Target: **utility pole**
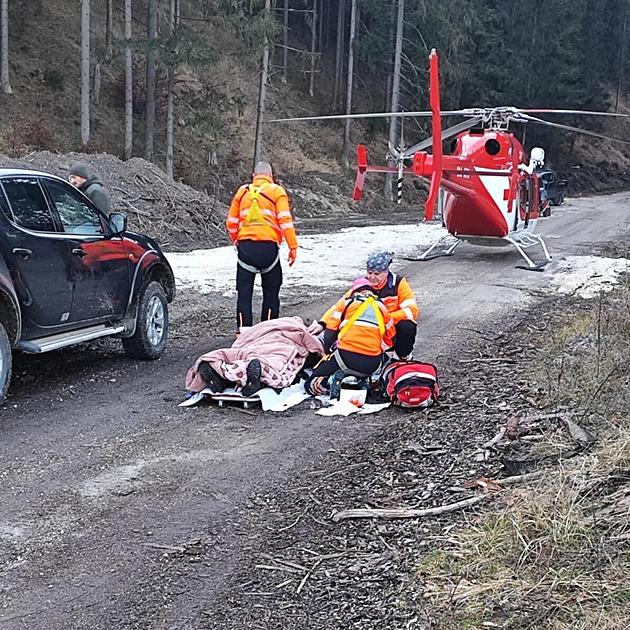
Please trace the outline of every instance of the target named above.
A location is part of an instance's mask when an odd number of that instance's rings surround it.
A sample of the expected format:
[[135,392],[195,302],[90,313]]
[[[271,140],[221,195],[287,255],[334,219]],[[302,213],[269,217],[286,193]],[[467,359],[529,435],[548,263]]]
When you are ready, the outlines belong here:
[[[398,0],[398,5],[396,29],[396,36],[392,85],[391,108],[391,112],[398,112],[400,108],[400,87],[401,69],[402,49],[404,25],[404,0]],[[398,120],[397,116],[390,117],[389,134],[389,143],[391,147],[396,147],[397,140]],[[387,172],[385,184],[385,195],[388,200],[393,201],[393,193],[392,186],[393,174]],[[399,171],[399,180],[398,203],[400,203],[400,197],[402,182],[402,173]],[[388,166],[395,166],[394,161],[390,158]]]
[[[351,10],[348,56],[347,86],[346,101],[346,115],[351,114],[352,110],[353,85],[354,47],[355,34],[356,30],[357,6],[358,0],[352,0]],[[349,154],[350,128],[351,120],[346,118],[342,155],[343,164],[345,168],[349,168]]]
[[[263,145],[263,120],[265,108],[266,90],[268,78],[269,61],[270,53],[270,44],[268,36],[265,34],[265,39],[262,59],[257,112],[254,154],[254,167],[261,160]],[[268,17],[271,12],[271,0],[265,0],[265,10]]]

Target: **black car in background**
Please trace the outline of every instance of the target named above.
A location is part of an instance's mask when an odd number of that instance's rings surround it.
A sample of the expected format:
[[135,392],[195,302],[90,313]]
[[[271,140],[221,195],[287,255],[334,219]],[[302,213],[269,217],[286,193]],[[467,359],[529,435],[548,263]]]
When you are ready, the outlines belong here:
[[550,169],[537,169],[536,172],[539,180],[542,200],[546,200],[555,206],[559,206],[564,200],[566,196],[566,188],[567,184],[566,180],[560,179],[557,173]]
[[112,213],[106,218],[82,193],[63,179],[37,171],[0,168],[0,401],[4,398],[10,382],[12,352],[41,353],[105,336],[120,337],[126,353],[133,358],[158,359],[166,344],[168,328],[168,304],[175,295],[175,284],[172,269],[157,244],[147,236],[127,231],[126,216],[120,213]]

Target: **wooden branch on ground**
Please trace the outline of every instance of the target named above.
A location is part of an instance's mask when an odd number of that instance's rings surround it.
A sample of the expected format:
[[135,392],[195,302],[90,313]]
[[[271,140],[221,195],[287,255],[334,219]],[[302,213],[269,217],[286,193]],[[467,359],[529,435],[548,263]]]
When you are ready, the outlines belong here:
[[494,437],[483,445],[482,448],[487,449],[488,449],[498,443],[504,437],[506,432],[506,428],[504,426]]
[[549,472],[547,469],[542,469],[534,472],[508,477],[501,479],[497,479],[496,482],[500,485],[512,485],[523,482],[537,479],[542,477]]
[[[432,508],[420,509],[408,509],[404,508],[392,509],[353,509],[336,512],[332,517],[334,522],[338,522],[342,520],[358,518],[375,518],[390,519],[413,518],[420,518],[454,512],[482,502],[494,493],[487,493],[465,499],[461,501]],[[547,474],[548,470],[540,470],[534,472],[502,479],[496,480],[499,485],[513,485],[518,483],[537,479]]]
[[487,494],[473,497],[454,503],[433,508],[421,509],[351,509],[338,512],[333,515],[333,521],[337,522],[348,519],[361,518],[379,518],[386,519],[419,518],[443,514],[457,511],[476,504],[485,500],[491,495]]
[[567,417],[560,417],[560,418],[567,428],[572,438],[580,444],[584,446],[590,445],[595,442],[595,438],[587,431],[571,420]]
[[469,363],[508,363],[512,364],[516,363],[516,360],[509,358],[476,358],[478,359],[462,360],[457,361],[464,364]]

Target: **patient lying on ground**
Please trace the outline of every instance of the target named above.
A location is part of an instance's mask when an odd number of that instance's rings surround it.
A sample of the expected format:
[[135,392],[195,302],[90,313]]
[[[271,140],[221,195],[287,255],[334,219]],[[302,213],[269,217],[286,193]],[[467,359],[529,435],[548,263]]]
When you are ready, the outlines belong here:
[[244,396],[250,396],[265,385],[275,388],[283,388],[291,385],[311,354],[320,357],[324,354],[322,343],[316,336],[310,334],[301,317],[284,317],[260,323],[243,332],[230,348],[213,350],[199,357],[186,375],[186,390],[200,392],[208,386],[215,394],[235,385],[242,388],[240,393]]

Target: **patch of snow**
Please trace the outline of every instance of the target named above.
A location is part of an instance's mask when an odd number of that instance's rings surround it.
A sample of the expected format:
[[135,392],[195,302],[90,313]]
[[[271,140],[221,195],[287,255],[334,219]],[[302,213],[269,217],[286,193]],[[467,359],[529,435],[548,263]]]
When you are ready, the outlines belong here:
[[[297,260],[293,267],[288,267],[286,260],[288,253],[285,243],[281,248],[281,259],[285,286],[344,287],[352,280],[364,274],[367,255],[374,250],[393,251],[396,256],[415,254],[428,247],[439,238],[448,234],[440,225],[422,223],[415,225],[381,226],[342,229],[339,233],[300,236]],[[235,289],[237,254],[232,246],[206,250],[197,250],[187,253],[166,253],[167,257],[172,266],[178,286],[203,293],[218,291],[232,293]]]
[[587,299],[595,297],[602,291],[607,292],[612,290],[619,279],[619,274],[630,271],[630,261],[625,258],[611,258],[592,256],[567,256],[563,259],[558,260],[553,270],[550,268],[552,287],[560,294],[573,294]]

